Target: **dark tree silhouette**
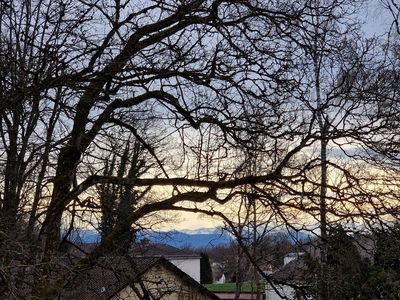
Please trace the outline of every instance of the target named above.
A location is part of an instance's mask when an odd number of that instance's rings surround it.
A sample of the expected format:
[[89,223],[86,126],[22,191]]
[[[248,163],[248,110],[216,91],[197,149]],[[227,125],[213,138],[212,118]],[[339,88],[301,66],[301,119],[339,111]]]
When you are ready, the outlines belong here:
[[209,284],[213,283],[213,277],[212,270],[209,258],[207,253],[201,252],[203,253],[200,253],[201,258],[200,261],[200,283],[203,284]]
[[[260,271],[256,246],[245,242],[227,208],[236,213],[242,199],[249,199],[247,209],[252,210],[254,226],[261,215],[271,216],[272,223],[289,230],[308,230],[321,237],[321,299],[327,292],[328,229],[336,223],[356,223],[372,228],[398,217],[398,81],[399,65],[398,46],[391,38],[390,45],[362,38],[355,12],[365,1],[336,0],[266,1],[229,0],[144,0],[0,1],[0,266],[1,298],[54,299],[72,277],[95,264],[104,253],[119,244],[126,250],[131,242],[132,232],[164,223],[162,212],[188,212],[202,213],[223,220],[238,239],[240,255],[253,264],[255,272]],[[88,256],[71,259],[67,247],[72,232],[83,228],[93,228],[101,232],[102,240]],[[396,1],[384,1],[394,16],[394,24],[398,30],[398,7]],[[253,172],[246,171],[250,164]]]

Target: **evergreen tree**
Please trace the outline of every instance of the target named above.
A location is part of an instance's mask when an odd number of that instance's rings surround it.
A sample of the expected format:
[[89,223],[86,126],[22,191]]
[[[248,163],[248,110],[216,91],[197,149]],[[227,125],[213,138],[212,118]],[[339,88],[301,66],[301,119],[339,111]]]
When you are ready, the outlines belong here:
[[330,231],[328,238],[328,249],[327,253],[328,273],[328,283],[329,299],[357,299],[360,293],[360,288],[364,280],[364,276],[368,263],[364,260],[362,258],[356,245],[357,241],[351,236],[349,236],[341,226]]
[[400,299],[400,224],[395,224],[394,226],[388,229],[380,231],[376,233],[376,249],[374,257],[374,264],[370,269],[368,273],[368,278],[363,286],[363,295],[362,299],[375,299],[396,300]]
[[[332,300],[336,299],[347,300],[358,299],[362,293],[362,287],[367,277],[369,264],[366,260],[362,258],[356,245],[357,241],[351,236],[346,233],[345,229],[340,226],[329,230],[326,242],[327,248],[327,264],[323,279],[327,285],[327,294],[326,298],[321,298],[319,294],[319,284],[314,285],[315,289],[311,289],[310,293],[317,299]],[[312,265],[316,262],[315,260],[307,261],[310,271]],[[321,272],[318,271],[317,284],[321,279]],[[315,279],[310,278],[310,284],[315,283]]]
[[200,256],[201,256],[200,263],[200,283],[203,284],[209,284],[213,282],[212,270],[208,255],[207,253],[201,253]]

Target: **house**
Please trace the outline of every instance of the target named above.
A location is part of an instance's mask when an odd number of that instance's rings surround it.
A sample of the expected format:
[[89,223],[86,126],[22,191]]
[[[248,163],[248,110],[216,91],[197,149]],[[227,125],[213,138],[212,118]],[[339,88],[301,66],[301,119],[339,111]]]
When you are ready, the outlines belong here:
[[305,254],[304,252],[292,252],[287,254],[286,254],[284,258],[284,265],[286,265],[292,261],[297,259]]
[[58,299],[63,300],[125,300],[148,299],[173,300],[185,299],[186,300],[218,300],[219,298],[196,281],[165,258],[161,257],[131,258],[133,257],[109,256],[111,257],[103,257],[95,266],[80,273],[70,280],[60,294]]
[[[140,257],[144,258],[149,257],[164,257],[177,267],[197,281],[200,282],[201,275],[200,270],[200,265],[201,255],[189,249],[181,249],[162,243],[150,243],[146,241],[141,242],[143,243],[135,244],[132,249],[132,257]],[[74,257],[82,257],[93,251],[99,244],[94,243],[90,244],[71,244],[67,252]]]
[[136,245],[135,244],[134,253],[135,256],[149,257],[164,257],[177,267],[190,276],[198,282],[200,282],[201,275],[200,270],[200,264],[201,256],[197,253],[191,250],[186,248],[180,249],[166,244],[158,243],[144,243]]
[[290,253],[284,257],[284,266],[271,274],[273,279],[274,283],[267,283],[265,287],[266,300],[298,299],[296,296],[296,288],[306,288],[305,283],[314,275],[310,267],[305,258],[304,253]]
[[[271,274],[274,284],[266,284],[266,300],[297,299],[312,299],[311,296],[305,296],[306,292],[315,281],[315,277],[318,271],[318,262],[321,257],[320,245],[318,240],[314,240],[302,246],[302,252],[298,252],[288,253],[284,258],[284,265],[278,270]],[[337,256],[345,259],[348,255],[346,251],[349,251],[350,245],[353,245],[356,252],[358,252],[360,259],[369,262],[373,262],[376,245],[373,237],[359,234],[355,234],[348,238],[349,243],[347,248],[339,244],[338,246],[340,250],[335,252]],[[349,260],[350,266],[354,262]]]
[[224,273],[219,273],[221,274],[217,274],[216,277],[217,278],[214,282],[214,283],[219,284],[224,284],[226,282],[226,278]]

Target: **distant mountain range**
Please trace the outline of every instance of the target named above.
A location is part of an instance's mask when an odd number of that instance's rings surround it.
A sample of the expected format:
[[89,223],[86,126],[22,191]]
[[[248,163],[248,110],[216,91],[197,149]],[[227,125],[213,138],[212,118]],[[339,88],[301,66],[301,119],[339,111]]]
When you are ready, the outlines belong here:
[[[153,243],[163,243],[178,248],[188,247],[195,248],[205,248],[228,244],[234,239],[230,234],[223,230],[218,228],[200,228],[202,229],[178,231],[177,230],[167,231],[141,231],[137,238],[140,240],[146,239]],[[72,234],[71,240],[84,243],[94,243],[99,242],[100,237],[98,232],[94,230],[80,230],[79,233]],[[295,239],[300,240],[305,240],[310,238],[309,234],[304,232],[299,232],[288,236],[287,238],[294,243]],[[277,231],[271,234],[284,233],[281,231]]]
[[220,229],[216,229],[212,230],[202,230],[180,231],[175,230],[166,232],[144,232],[139,236],[139,240],[145,238],[154,243],[163,243],[179,248],[187,247],[198,248],[203,248],[212,247],[225,244],[229,244],[232,240],[232,236],[225,231],[223,231]]
[[[203,229],[183,231],[142,231],[138,236],[139,240],[147,239],[153,243],[164,243],[179,248],[187,247],[198,248],[202,248],[211,247],[219,245],[228,244],[232,241],[232,237],[225,231],[216,228],[214,229]],[[94,230],[81,230],[73,234],[70,239],[74,241],[85,243],[97,243],[100,239],[99,233]]]

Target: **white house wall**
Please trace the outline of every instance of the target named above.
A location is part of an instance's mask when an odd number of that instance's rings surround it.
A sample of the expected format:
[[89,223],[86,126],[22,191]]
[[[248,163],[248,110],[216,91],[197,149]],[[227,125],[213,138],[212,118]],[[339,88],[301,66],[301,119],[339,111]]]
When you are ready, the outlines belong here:
[[186,273],[198,282],[200,282],[200,258],[181,258],[183,259],[175,258],[168,258],[168,260],[184,272]]

